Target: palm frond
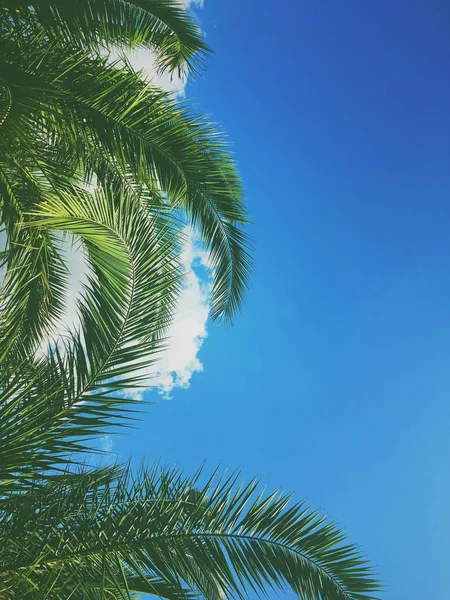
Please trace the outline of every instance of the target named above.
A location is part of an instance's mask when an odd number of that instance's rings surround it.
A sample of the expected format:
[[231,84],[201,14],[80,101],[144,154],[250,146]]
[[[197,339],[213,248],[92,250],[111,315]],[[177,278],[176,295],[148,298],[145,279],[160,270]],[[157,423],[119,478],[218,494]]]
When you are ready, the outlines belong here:
[[19,0],[1,0],[0,5],[0,31],[9,33],[9,38],[29,35],[31,30],[41,27],[47,38],[58,40],[62,45],[67,44],[80,48],[105,49],[113,45],[128,47],[144,46],[153,50],[156,54],[159,67],[163,70],[196,72],[203,64],[209,52],[199,27],[181,3],[171,0],[74,0],[70,2],[62,0],[37,0],[30,2]]
[[[19,584],[43,590],[49,578],[52,585],[45,598],[62,598],[67,590],[81,586],[121,593],[127,598],[134,585],[140,590],[158,580],[181,597],[189,593],[213,600],[219,596],[205,582],[217,582],[215,589],[228,598],[244,598],[250,589],[259,596],[265,596],[269,590],[290,588],[303,600],[369,600],[380,588],[370,568],[355,546],[347,543],[345,534],[338,527],[303,503],[292,503],[291,498],[280,491],[267,496],[256,481],[239,484],[237,475],[201,484],[200,472],[193,478],[184,477],[176,470],[167,470],[156,467],[133,476],[126,467],[120,478],[112,476],[108,482],[68,477],[59,484],[41,487],[28,495],[29,503],[24,509],[27,518],[10,510],[0,530],[3,553],[0,579],[4,587]],[[16,540],[12,547],[5,542],[10,539]],[[167,592],[162,588],[157,591],[163,595]],[[14,531],[18,527],[22,528],[19,535]]]
[[15,354],[4,357],[0,371],[0,442],[1,484],[5,490],[24,484],[25,478],[56,466],[72,454],[86,449],[81,441],[106,431],[107,425],[120,419],[124,424],[127,419],[125,407],[134,404],[121,395],[124,389],[139,386],[143,381],[142,369],[148,369],[163,346],[165,329],[170,322],[181,279],[178,260],[178,237],[169,221],[166,227],[161,226],[163,217],[151,216],[141,201],[127,190],[117,188],[99,189],[93,194],[75,189],[48,199],[23,227],[38,231],[60,230],[72,233],[82,239],[90,259],[91,270],[88,283],[79,303],[80,329],[63,339],[50,344],[46,358],[25,360],[19,364]]
[[[79,237],[83,242],[91,269],[88,285],[79,304],[81,326],[80,333],[69,338],[69,347],[82,349],[90,372],[89,378],[95,388],[109,386],[116,390],[115,379],[146,366],[148,357],[158,345],[162,334],[168,326],[178,293],[182,275],[178,261],[180,238],[169,220],[163,228],[164,216],[149,213],[139,197],[122,187],[100,187],[92,193],[76,190],[50,199],[33,215],[34,219],[24,226],[64,231]],[[78,369],[78,378],[83,373]]]
[[12,105],[12,100],[11,91],[8,85],[4,83],[0,79],[0,124],[1,126],[8,116]]
[[[108,156],[114,156],[123,169],[132,173],[136,181],[152,185],[157,182],[175,209],[182,208],[211,251],[212,263],[217,270],[213,295],[214,299],[213,316],[231,318],[240,306],[248,281],[251,262],[249,254],[250,241],[242,226],[248,223],[240,182],[225,143],[212,124],[200,118],[163,93],[151,88],[141,81],[137,75],[126,69],[111,69],[106,77],[102,64],[87,59],[79,66],[72,66],[60,80],[56,87],[67,92],[75,120],[82,123],[90,142]],[[90,153],[84,153],[89,161]]]
[[24,211],[40,204],[46,191],[45,187],[35,179],[40,175],[26,168],[25,173],[16,159],[13,165],[0,165],[0,220],[4,223],[7,245],[2,264],[6,272],[4,280],[0,286],[0,357],[4,353],[6,345],[15,340],[13,348],[18,360],[34,352],[63,311],[68,273],[61,256],[59,241],[52,232],[24,229],[20,227]]

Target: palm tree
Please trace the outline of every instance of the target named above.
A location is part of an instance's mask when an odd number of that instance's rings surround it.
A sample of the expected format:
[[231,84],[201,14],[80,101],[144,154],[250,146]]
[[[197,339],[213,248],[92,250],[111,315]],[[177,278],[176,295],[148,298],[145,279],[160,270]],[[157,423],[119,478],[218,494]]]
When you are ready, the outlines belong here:
[[[368,566],[338,528],[298,503],[289,507],[286,495],[258,493],[257,482],[238,485],[236,477],[205,481],[201,472],[190,479],[171,469],[143,469],[134,475],[128,465],[99,468],[82,466],[92,438],[135,418],[136,404],[126,391],[142,384],[141,372],[158,356],[182,282],[180,213],[184,211],[210,248],[215,269],[214,314],[230,318],[239,306],[248,275],[247,239],[240,226],[246,222],[239,180],[232,160],[209,124],[195,117],[164,94],[144,84],[129,66],[111,65],[102,52],[110,43],[146,43],[158,49],[162,68],[190,68],[202,47],[195,27],[177,5],[160,0],[57,2],[3,2],[0,20],[0,75],[1,79],[0,184],[2,220],[9,240],[3,258],[6,270],[0,293],[0,597],[40,600],[131,598],[146,592],[170,599],[242,597],[247,591],[289,586],[302,600],[366,600],[378,589]],[[62,310],[66,296],[68,274],[57,233],[76,235],[84,247],[90,275],[78,302],[79,326],[62,338],[48,343],[45,352],[36,352],[46,341],[50,325]],[[148,17],[141,33],[133,31]]]

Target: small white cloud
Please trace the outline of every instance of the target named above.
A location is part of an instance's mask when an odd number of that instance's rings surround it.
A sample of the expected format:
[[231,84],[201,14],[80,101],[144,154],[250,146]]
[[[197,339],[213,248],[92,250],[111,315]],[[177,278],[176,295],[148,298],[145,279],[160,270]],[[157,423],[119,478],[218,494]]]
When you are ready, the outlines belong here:
[[195,240],[194,232],[187,230],[181,258],[182,262],[185,267],[185,279],[183,289],[180,295],[172,323],[165,336],[166,342],[164,350],[158,355],[156,363],[148,368],[141,370],[138,374],[144,379],[143,387],[138,390],[127,390],[126,395],[140,401],[146,390],[155,389],[166,399],[170,399],[174,389],[185,389],[189,387],[193,375],[204,370],[198,355],[203,343],[207,336],[207,325],[210,309],[210,299],[213,280],[213,273],[208,265],[208,255]]
[[[142,74],[142,77],[164,91],[173,93],[178,96],[184,97],[187,79],[184,75],[180,76],[176,73],[171,74],[170,72],[158,73],[155,54],[150,50],[146,48],[140,48],[126,52],[126,57],[134,69]],[[113,51],[111,57],[114,61],[120,57],[119,53]]]
[[100,438],[99,443],[100,441],[100,449],[104,452],[110,453],[112,451],[113,447],[113,441],[111,436],[109,435],[105,435]]
[[65,310],[62,317],[55,326],[55,333],[59,334],[63,334],[77,326],[79,322],[76,305],[77,300],[83,288],[83,285],[87,283],[87,272],[84,253],[80,241],[72,235],[67,233],[63,234],[56,232],[57,237],[59,238],[63,256],[64,256],[67,263],[70,274],[68,291],[65,304]]
[[188,7],[188,8],[193,5],[195,5],[199,7],[200,8],[202,8],[204,4],[204,0],[182,0],[180,1]]
[[[203,367],[198,355],[207,335],[207,322],[210,310],[210,297],[213,278],[209,260],[209,255],[196,241],[193,233],[188,231],[181,259],[186,269],[184,288],[179,299],[173,322],[167,333],[168,340],[166,349],[159,355],[156,366],[149,369],[142,373],[147,379],[149,388],[157,389],[165,398],[170,398],[171,393],[178,388],[185,389],[189,387],[193,375],[202,371]],[[82,249],[72,236],[59,234],[60,248],[67,261],[70,274],[69,288],[64,313],[54,327],[52,338],[66,335],[69,330],[77,327],[79,323],[76,306],[76,301],[79,296],[83,286],[87,281],[87,269]],[[134,397],[141,397],[144,390],[134,393]],[[5,243],[4,235],[0,234],[0,244]],[[42,344],[41,351],[47,349],[47,342]]]
[[167,399],[175,388],[188,388],[193,374],[203,371],[203,366],[198,356],[200,350],[207,335],[207,324],[210,308],[210,298],[212,283],[212,277],[210,271],[206,271],[207,275],[202,277],[198,272],[198,267],[207,265],[206,253],[195,243],[192,233],[186,243],[182,258],[187,267],[187,271],[184,289],[180,297],[174,320],[168,333],[170,347],[162,355],[158,363],[156,372],[151,374],[149,381],[153,387],[156,387]]
[[[58,250],[65,260],[69,270],[69,287],[66,295],[64,311],[61,316],[55,323],[48,337],[52,338],[66,335],[69,330],[73,330],[79,323],[76,306],[76,301],[82,290],[83,284],[87,282],[87,274],[83,251],[81,245],[73,235],[56,231],[54,233],[58,246]],[[0,250],[6,249],[6,236],[4,232],[0,232]],[[48,346],[48,340],[45,340],[38,351],[45,352]],[[0,287],[4,278],[4,269],[0,269]]]

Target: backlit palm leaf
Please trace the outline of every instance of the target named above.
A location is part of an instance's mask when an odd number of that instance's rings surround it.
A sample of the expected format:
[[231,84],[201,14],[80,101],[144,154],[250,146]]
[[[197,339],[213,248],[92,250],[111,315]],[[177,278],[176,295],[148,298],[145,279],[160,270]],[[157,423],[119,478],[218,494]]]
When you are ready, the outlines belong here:
[[[180,284],[178,236],[170,220],[162,228],[163,216],[149,216],[145,203],[123,188],[97,189],[94,194],[76,189],[48,200],[24,227],[39,231],[46,228],[65,231],[80,237],[91,260],[92,269],[87,286],[79,303],[80,331],[69,333],[66,338],[50,346],[46,357],[21,356],[18,352],[11,352],[9,336],[0,336],[0,348],[4,348],[0,372],[0,452],[4,453],[0,468],[0,484],[8,489],[17,472],[27,477],[50,467],[80,448],[79,441],[105,429],[111,419],[127,420],[122,407],[128,401],[116,393],[140,384],[142,370],[149,367],[162,347],[164,332],[170,321]],[[2,308],[4,326],[14,324],[15,315],[21,314],[21,307],[9,302],[6,295]],[[19,276],[13,296],[20,297],[21,286],[26,289],[27,282]]]

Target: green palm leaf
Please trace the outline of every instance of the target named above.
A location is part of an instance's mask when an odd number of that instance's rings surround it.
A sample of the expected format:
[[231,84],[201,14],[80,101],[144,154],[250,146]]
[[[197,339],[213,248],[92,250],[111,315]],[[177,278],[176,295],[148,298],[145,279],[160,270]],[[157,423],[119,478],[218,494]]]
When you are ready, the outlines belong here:
[[3,201],[0,205],[1,220],[5,224],[7,248],[2,260],[6,275],[0,290],[0,347],[6,343],[6,339],[21,341],[14,346],[17,357],[32,354],[44,336],[50,332],[51,325],[62,315],[68,278],[68,273],[61,256],[60,241],[55,237],[53,232],[24,229],[17,226],[23,218],[23,212],[28,207],[34,207],[42,202],[44,190],[36,181],[31,171],[24,173],[18,168],[0,167],[0,196]]
[[[280,492],[267,496],[256,481],[239,485],[237,476],[201,484],[201,471],[193,478],[184,477],[176,470],[167,470],[156,467],[132,477],[128,468],[119,476],[103,472],[80,475],[67,475],[59,481],[30,490],[25,503],[12,501],[6,506],[0,536],[2,540],[0,581],[4,587],[17,587],[26,599],[36,588],[46,598],[65,598],[70,591],[81,590],[87,594],[107,591],[128,599],[132,591],[151,591],[166,597],[201,596],[212,600],[219,597],[243,598],[250,588],[259,596],[271,589],[291,589],[303,600],[369,600],[379,588],[370,568],[354,546],[347,543],[344,533],[336,525],[301,503],[292,503],[290,497]],[[4,542],[14,538],[13,546]]]
[[[124,389],[139,386],[143,382],[142,370],[149,367],[163,347],[165,330],[170,322],[179,288],[181,275],[178,260],[178,236],[169,220],[163,228],[164,216],[150,216],[144,202],[124,188],[96,189],[94,194],[76,189],[48,199],[23,227],[38,231],[61,230],[79,236],[83,241],[92,268],[88,283],[79,303],[80,331],[68,333],[67,338],[50,345],[46,358],[22,357],[11,349],[10,337],[4,335],[0,340],[3,357],[0,369],[0,451],[3,455],[0,468],[0,483],[5,492],[16,487],[14,476],[27,478],[68,459],[68,455],[84,448],[80,441],[104,431],[111,420],[127,420],[123,406],[133,404],[120,394]],[[6,300],[2,312],[4,323],[10,327],[21,308]],[[15,296],[20,297],[21,287],[26,290],[27,282],[20,275]]]
[[160,68],[164,69],[194,72],[201,66],[209,52],[198,26],[180,3],[173,0],[74,0],[70,2],[62,0],[38,0],[31,2],[20,0],[1,0],[0,5],[0,31],[4,37],[8,32],[10,37],[27,34],[29,26],[42,27],[47,38],[51,37],[64,44],[75,45],[82,48],[90,47],[94,49],[105,48],[115,45],[130,47],[143,46],[153,49],[156,53]]
[[[39,51],[39,46],[33,45],[28,54],[20,47],[14,60],[0,66],[16,98],[11,113],[4,125],[4,143],[13,148],[18,145],[18,131],[25,130],[32,137],[37,130],[42,132],[41,139],[56,136],[61,150],[71,156],[78,156],[80,161],[74,172],[85,179],[95,174],[97,178],[132,178],[137,185],[143,185],[165,197],[175,212],[182,209],[209,249],[215,274],[212,318],[224,317],[230,321],[240,307],[248,284],[251,265],[249,238],[242,228],[248,223],[240,182],[225,143],[211,123],[197,116],[167,95],[147,85],[128,67],[120,68],[108,64],[107,59],[91,57],[79,52],[61,53],[59,46]],[[38,110],[42,103],[51,105],[52,109]],[[31,159],[36,163],[39,153],[35,152]]]

